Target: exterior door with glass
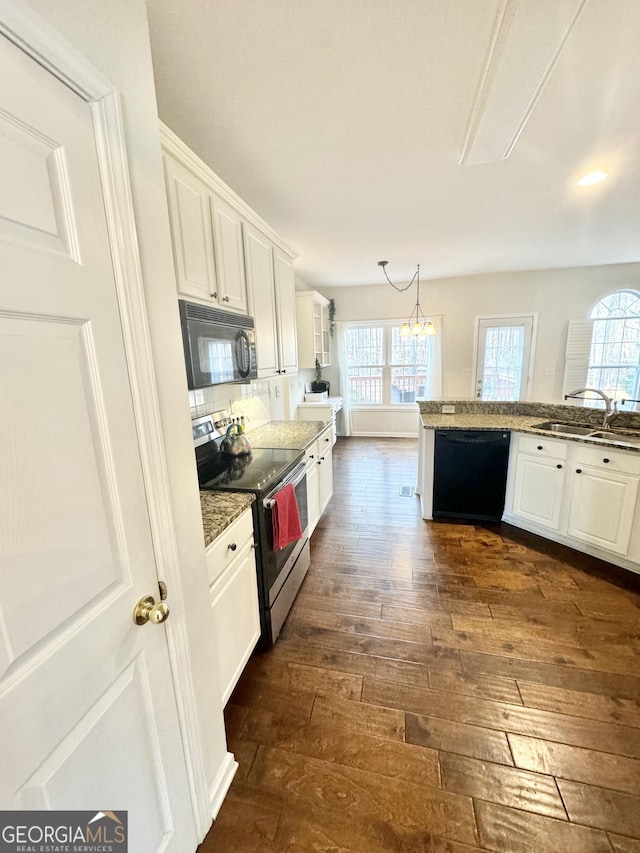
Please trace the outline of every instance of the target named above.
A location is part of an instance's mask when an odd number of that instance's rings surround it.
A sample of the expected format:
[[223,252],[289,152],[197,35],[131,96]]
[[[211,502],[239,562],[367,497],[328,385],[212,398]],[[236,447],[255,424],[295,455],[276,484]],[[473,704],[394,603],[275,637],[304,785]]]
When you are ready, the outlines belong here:
[[477,344],[474,395],[476,400],[493,401],[517,401],[528,397],[534,316],[477,318]]

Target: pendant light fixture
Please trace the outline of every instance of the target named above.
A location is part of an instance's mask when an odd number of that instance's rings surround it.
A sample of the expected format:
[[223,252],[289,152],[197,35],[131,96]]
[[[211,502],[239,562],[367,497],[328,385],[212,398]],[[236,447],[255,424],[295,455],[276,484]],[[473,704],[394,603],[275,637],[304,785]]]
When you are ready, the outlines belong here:
[[404,287],[399,287],[391,281],[386,271],[387,261],[379,261],[378,264],[381,267],[388,282],[393,288],[399,292],[403,292],[409,289],[415,281],[417,285],[417,291],[416,304],[408,320],[400,327],[400,335],[404,337],[412,335],[416,336],[431,335],[436,335],[436,330],[432,323],[425,316],[420,305],[419,297],[420,295],[420,279],[419,275],[420,267],[418,263],[416,272],[410,282]]

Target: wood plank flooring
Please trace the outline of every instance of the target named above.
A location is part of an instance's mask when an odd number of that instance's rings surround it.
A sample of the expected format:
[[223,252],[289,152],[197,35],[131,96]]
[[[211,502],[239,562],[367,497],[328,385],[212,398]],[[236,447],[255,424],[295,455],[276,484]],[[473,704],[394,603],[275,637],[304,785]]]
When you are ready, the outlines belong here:
[[504,525],[483,526],[422,521],[416,496],[403,496],[400,488],[416,481],[417,442],[409,439],[368,440],[340,438],[334,450],[335,494],[312,539],[310,570],[274,650],[251,660],[225,710],[229,745],[241,766],[213,827],[199,850],[203,853],[470,853],[481,850],[513,853],[640,853],[640,577]]

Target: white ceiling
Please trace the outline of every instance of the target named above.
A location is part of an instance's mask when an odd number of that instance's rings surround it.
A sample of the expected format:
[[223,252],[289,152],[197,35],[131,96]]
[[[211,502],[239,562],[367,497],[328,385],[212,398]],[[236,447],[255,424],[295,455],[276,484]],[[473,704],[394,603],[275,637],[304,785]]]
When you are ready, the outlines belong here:
[[[313,287],[383,282],[377,261],[385,258],[392,281],[409,280],[419,262],[423,279],[491,272],[619,263],[640,261],[640,0],[182,0],[147,0],[160,117],[252,207],[299,251],[298,274]],[[589,188],[578,187],[576,179],[595,168],[610,173],[608,181]]]

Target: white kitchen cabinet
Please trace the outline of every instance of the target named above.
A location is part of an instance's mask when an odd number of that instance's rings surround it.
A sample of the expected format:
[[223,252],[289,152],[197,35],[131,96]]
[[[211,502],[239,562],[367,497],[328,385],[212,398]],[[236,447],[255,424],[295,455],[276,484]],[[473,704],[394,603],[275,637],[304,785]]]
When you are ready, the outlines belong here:
[[303,291],[295,294],[296,302],[297,331],[298,339],[298,362],[300,368],[311,369],[316,368],[316,361],[323,367],[330,366],[330,335],[329,312],[329,300],[316,291]]
[[319,465],[319,487],[320,515],[324,512],[333,494],[333,470],[332,465],[333,437],[330,429],[322,433],[318,441]]
[[205,184],[179,162],[165,153],[164,160],[174,259],[178,292],[182,295],[208,303],[217,302],[217,282],[214,255],[209,192]]
[[247,509],[207,548],[206,555],[210,584],[210,602],[222,701],[223,706],[227,702],[261,634],[251,508]]
[[255,227],[245,223],[243,231],[246,272],[251,311],[254,318],[256,338],[256,351],[258,374],[260,378],[271,376],[279,371],[278,338],[273,259],[273,249],[271,241]]
[[220,307],[246,314],[248,304],[244,265],[242,229],[242,220],[240,214],[230,205],[212,193],[210,200],[214,233],[214,245],[218,285],[217,302]]
[[305,452],[305,457],[310,463],[307,467],[307,489],[308,525],[309,537],[313,532],[319,519],[326,508],[333,494],[333,472],[332,463],[333,439],[331,427],[327,427]]
[[172,240],[178,292],[184,296],[210,306],[247,315],[248,307],[243,248],[242,223],[249,210],[233,192],[167,128],[161,127],[161,135]]
[[583,448],[578,446],[570,456],[572,484],[567,529],[567,534],[573,538],[622,555],[628,553],[637,501],[639,480],[636,460],[608,449]]
[[554,530],[559,529],[566,468],[565,463],[568,443],[549,439],[543,440],[529,436],[520,436],[517,440],[517,451],[511,458],[513,465],[515,461],[515,471],[513,475],[513,492],[511,513],[515,516]]
[[305,454],[305,458],[308,462],[306,478],[307,486],[308,535],[311,536],[317,524],[321,514],[320,509],[320,489],[318,456],[317,449],[318,445],[316,440],[307,450]]
[[279,360],[279,373],[288,374],[297,372],[298,366],[298,351],[297,347],[295,285],[293,259],[280,248],[274,246],[274,270],[277,316],[277,333]]
[[337,413],[343,409],[343,397],[337,396],[335,397],[327,397],[325,400],[319,401],[306,402],[298,404],[298,420],[315,421],[331,421],[333,442],[334,445],[337,438]]
[[292,259],[275,246],[268,237],[252,225],[245,223],[243,228],[245,264],[251,311],[255,321],[258,376],[262,378],[276,374],[293,373],[297,372],[297,354],[295,324],[295,289]]
[[637,564],[640,553],[640,541],[636,541],[634,531],[639,521],[638,496],[640,481],[640,454],[592,444],[514,433],[509,466],[509,478],[504,520],[577,549],[629,567]]

